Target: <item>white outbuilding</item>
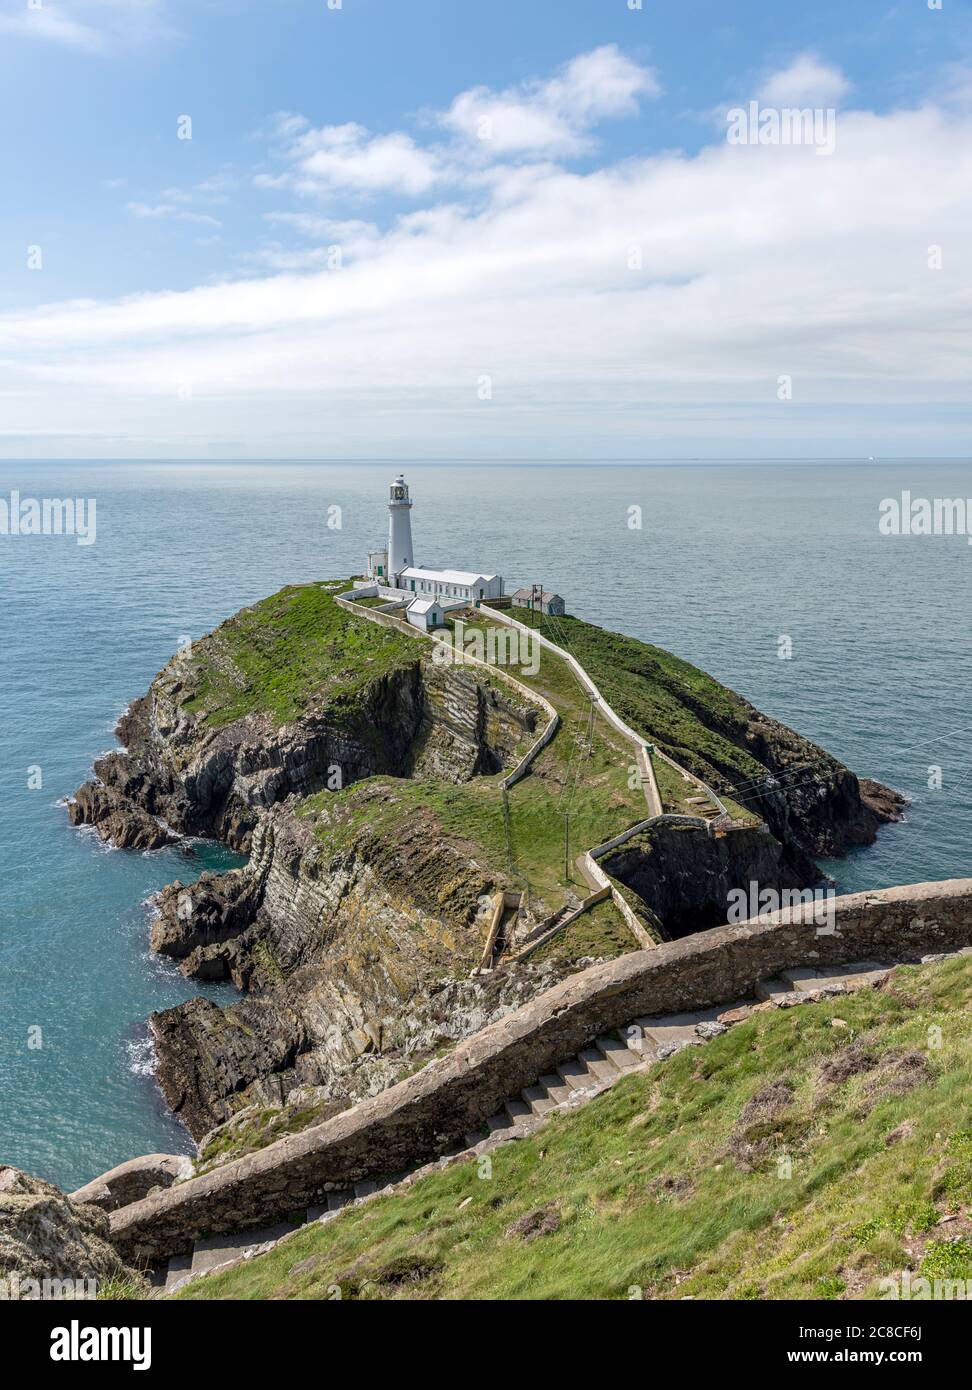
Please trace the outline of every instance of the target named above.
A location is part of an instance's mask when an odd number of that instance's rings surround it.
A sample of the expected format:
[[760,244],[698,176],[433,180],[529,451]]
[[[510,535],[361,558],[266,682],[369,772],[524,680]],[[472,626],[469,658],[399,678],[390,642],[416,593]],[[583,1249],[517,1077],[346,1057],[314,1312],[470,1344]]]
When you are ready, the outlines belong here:
[[368,553],[367,580],[376,583],[383,597],[388,590],[404,591],[418,600],[430,600],[442,604],[447,610],[467,606],[477,606],[484,601],[502,597],[504,593],[503,576],[465,570],[418,566],[414,562],[410,514],[414,505],[404,475],[399,475],[392,484],[389,493],[389,536],[387,548],[376,547]]
[[441,604],[434,600],[428,599],[416,599],[408,605],[406,613],[407,619],[410,624],[424,631],[429,631],[444,625],[444,614]]
[[501,597],[503,593],[503,579],[495,575],[484,575],[473,572],[454,570],[439,570],[421,567],[409,566],[399,574],[399,586],[423,598],[434,597],[454,604],[458,601],[475,604],[485,599]]

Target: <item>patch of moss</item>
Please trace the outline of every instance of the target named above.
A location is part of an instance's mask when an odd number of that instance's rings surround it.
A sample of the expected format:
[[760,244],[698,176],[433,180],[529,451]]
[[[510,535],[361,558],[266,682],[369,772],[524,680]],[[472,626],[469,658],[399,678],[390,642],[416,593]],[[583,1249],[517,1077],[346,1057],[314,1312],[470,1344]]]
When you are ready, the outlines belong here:
[[332,712],[351,708],[358,693],[377,678],[416,661],[422,653],[418,640],[351,615],[333,601],[344,585],[327,588],[317,583],[289,586],[238,614],[192,646],[179,671],[187,693],[184,704],[185,711],[201,713],[207,726],[219,729],[249,714],[268,714],[278,725],[298,718],[312,702],[326,701]]

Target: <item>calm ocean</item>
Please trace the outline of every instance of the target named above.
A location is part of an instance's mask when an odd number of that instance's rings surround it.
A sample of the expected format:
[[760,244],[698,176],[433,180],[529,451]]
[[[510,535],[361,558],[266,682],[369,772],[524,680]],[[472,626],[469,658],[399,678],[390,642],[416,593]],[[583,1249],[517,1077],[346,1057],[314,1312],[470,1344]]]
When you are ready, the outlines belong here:
[[[148,954],[146,896],[163,884],[233,860],[213,847],[145,855],[107,851],[92,834],[70,829],[62,803],[112,741],[114,722],[186,636],[197,637],[240,608],[286,583],[359,573],[368,547],[386,533],[385,500],[394,465],[0,463],[0,496],[96,498],[97,542],[85,548],[68,537],[0,537],[0,1159],[71,1187],[140,1152],[191,1148],[185,1133],[166,1115],[153,1084],[144,1023],[150,1011],[189,997],[199,989]],[[564,594],[570,612],[670,648],[820,743],[856,769],[892,784],[914,798],[907,823],[884,831],[877,846],[827,867],[844,890],[972,873],[972,633],[972,549],[964,537],[884,538],[878,534],[878,502],[905,489],[926,497],[972,497],[972,467],[929,462],[896,465],[408,466],[417,562],[500,571],[509,583],[539,582]],[[932,765],[942,767],[942,790],[927,788]],[[779,659],[779,637],[792,638],[792,660]],[[628,527],[632,507],[642,508],[642,530]],[[330,507],[340,507],[340,529],[327,526]]]

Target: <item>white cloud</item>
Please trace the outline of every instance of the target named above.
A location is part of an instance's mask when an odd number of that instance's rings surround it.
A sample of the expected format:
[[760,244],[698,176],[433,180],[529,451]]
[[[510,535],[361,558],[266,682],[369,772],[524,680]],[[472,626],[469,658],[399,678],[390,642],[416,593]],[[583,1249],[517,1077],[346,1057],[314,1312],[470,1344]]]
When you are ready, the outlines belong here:
[[772,74],[758,92],[759,98],[767,106],[778,106],[810,104],[820,106],[836,105],[850,90],[850,83],[840,69],[822,62],[813,52],[804,52],[797,56],[788,67]]
[[[194,212],[173,203],[163,203],[151,205],[136,201],[127,203],[127,210],[138,219],[172,220],[216,227],[222,226],[219,220],[208,214]],[[169,189],[170,194],[174,191]]]
[[354,122],[314,128],[299,114],[281,112],[274,118],[270,133],[281,145],[286,167],[282,172],[259,174],[256,185],[322,199],[339,192],[366,197],[381,193],[395,193],[416,199],[443,185],[459,185],[480,178],[484,164],[516,155],[559,157],[586,153],[594,147],[590,132],[599,121],[637,114],[641,96],[656,95],[660,89],[652,69],[637,65],[611,44],[575,58],[551,79],[531,82],[498,93],[482,86],[459,94],[447,111],[429,113],[428,123],[448,133],[449,142],[422,146],[404,132],[377,134]]
[[490,153],[578,154],[589,148],[588,130],[599,120],[637,114],[639,97],[659,95],[660,87],[654,71],[636,64],[611,44],[575,58],[549,81],[527,83],[498,93],[482,86],[460,94],[439,120],[444,127],[468,140],[487,141]]
[[[836,153],[826,159],[801,146],[730,146],[723,138],[693,157],[677,153],[610,164],[579,175],[549,162],[485,169],[447,205],[432,190],[389,228],[290,210],[270,213],[270,225],[307,239],[296,250],[274,242],[259,253],[272,274],[105,302],[62,303],[0,314],[0,362],[4,375],[4,429],[16,434],[15,454],[31,434],[118,435],[117,454],[137,452],[139,438],[165,453],[215,452],[242,438],[253,455],[486,451],[658,452],[689,439],[697,452],[727,453],[741,433],[810,454],[821,441],[861,437],[860,453],[930,452],[969,429],[967,363],[972,355],[972,113],[929,104],[913,111],[843,113]],[[361,255],[328,270],[320,245],[357,237]],[[777,378],[793,376],[794,401],[777,401]],[[944,271],[928,269],[929,242],[943,246]],[[493,400],[483,404],[475,390],[481,375],[493,377]],[[192,403],[173,404],[186,381],[192,384]]]
[[428,192],[440,177],[440,164],[436,153],[420,148],[408,134],[371,135],[363,126],[353,123],[302,130],[293,138],[286,154],[293,168],[283,176],[258,176],[257,185],[276,188],[290,186],[300,193],[315,195],[341,190],[367,195],[383,192],[396,192],[412,197]]
[[145,42],[171,33],[164,16],[164,0],[46,0],[36,9],[27,7],[26,0],[6,0],[0,14],[0,32],[18,38],[56,43],[90,52],[102,52],[116,42]]

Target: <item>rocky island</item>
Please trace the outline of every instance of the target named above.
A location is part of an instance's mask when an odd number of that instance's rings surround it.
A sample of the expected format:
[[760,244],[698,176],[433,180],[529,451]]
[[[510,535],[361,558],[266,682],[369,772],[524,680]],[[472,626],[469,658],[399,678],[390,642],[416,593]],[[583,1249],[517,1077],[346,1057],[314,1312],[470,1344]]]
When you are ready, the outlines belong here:
[[[248,856],[246,867],[167,887],[158,897],[150,943],[193,979],[232,981],[241,997],[224,1008],[202,997],[152,1016],[160,1086],[200,1146],[200,1167],[211,1166],[323,1121],[391,1085],[583,967],[724,923],[728,893],[739,888],[807,889],[821,880],[814,859],[872,842],[880,825],[901,815],[898,794],[864,778],[692,666],[660,649],[574,618],[516,614],[546,642],[535,672],[443,658],[440,644],[341,599],[346,582],[292,586],[242,612],[174,658],[118,725],[124,750],[103,756],[70,805],[70,817],[119,847],[151,849],[183,836],[209,836]],[[574,679],[561,641],[596,683],[606,707],[645,738],[651,767],[640,772],[632,748]],[[516,906],[498,941],[489,942],[497,898]],[[502,616],[486,606],[464,616],[485,629]],[[654,784],[662,814],[646,815],[645,777]],[[510,787],[509,771],[532,756],[527,773]],[[596,845],[598,877],[582,857]],[[541,744],[555,710],[556,731]]]

